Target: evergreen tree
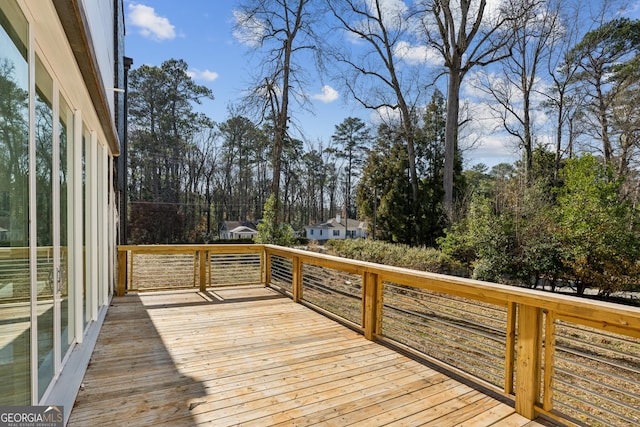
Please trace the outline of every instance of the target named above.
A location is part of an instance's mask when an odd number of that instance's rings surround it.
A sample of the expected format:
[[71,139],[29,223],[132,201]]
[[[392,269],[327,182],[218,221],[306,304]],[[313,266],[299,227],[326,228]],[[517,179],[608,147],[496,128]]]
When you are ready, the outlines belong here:
[[408,163],[406,151],[396,130],[383,125],[379,129],[376,145],[369,153],[364,166],[363,175],[357,187],[357,203],[360,215],[370,220],[370,227],[376,226],[375,238],[398,243],[414,243],[416,237],[413,225],[415,219],[412,215],[413,211],[410,183],[408,179]]
[[640,242],[637,236],[637,221],[629,204],[621,200],[620,193],[622,180],[614,178],[611,166],[605,166],[593,155],[585,155],[579,158],[568,161],[561,175],[565,185],[559,190],[557,211],[558,237],[563,245],[563,262],[568,269],[569,279],[575,281],[578,294],[582,294],[588,287],[596,287],[602,295],[625,289],[637,288],[639,281],[639,267],[637,260],[640,255]]
[[359,176],[362,167],[364,155],[367,151],[370,143],[370,138],[369,131],[365,123],[360,118],[348,117],[340,124],[336,126],[332,139],[338,146],[333,148],[336,157],[340,159],[344,159],[346,163],[344,170],[346,180],[345,187],[345,200],[346,214],[347,218],[354,218],[356,216],[351,204],[353,180]]
[[611,165],[617,157],[623,161],[618,169],[623,172],[627,171],[628,159],[619,157],[627,141],[620,141],[623,147],[617,147],[615,137],[615,119],[612,124],[612,114],[619,96],[626,97],[625,89],[638,81],[639,74],[637,70],[640,53],[640,21],[621,18],[606,23],[600,27],[587,33],[583,38],[567,55],[567,62],[577,64],[579,71],[574,77],[574,84],[580,87],[583,93],[585,115],[582,123],[592,137],[601,142],[602,154],[606,163]]
[[439,90],[435,90],[430,103],[427,106],[424,119],[424,126],[417,131],[416,146],[418,171],[420,179],[419,193],[420,197],[419,204],[416,208],[417,218],[420,224],[421,235],[416,243],[435,246],[436,239],[442,235],[446,222],[446,216],[443,210],[443,177],[446,113],[444,96]]
[[294,244],[295,238],[292,228],[288,225],[277,221],[276,204],[275,196],[272,193],[268,198],[265,204],[264,208],[262,221],[258,225],[258,234],[254,240],[256,243],[263,244],[272,244],[284,246],[291,246]]
[[[188,153],[197,148],[193,138],[204,129],[213,127],[213,123],[204,115],[194,111],[193,105],[201,102],[203,98],[214,98],[209,88],[195,84],[187,73],[187,65],[184,61],[172,59],[164,62],[160,67],[143,65],[129,74],[129,163],[130,173],[129,191],[131,208],[129,221],[132,241],[138,243],[169,243],[185,241],[191,228],[198,222],[192,196],[186,191],[184,183],[188,181]],[[156,220],[164,221],[167,225],[159,226]]]

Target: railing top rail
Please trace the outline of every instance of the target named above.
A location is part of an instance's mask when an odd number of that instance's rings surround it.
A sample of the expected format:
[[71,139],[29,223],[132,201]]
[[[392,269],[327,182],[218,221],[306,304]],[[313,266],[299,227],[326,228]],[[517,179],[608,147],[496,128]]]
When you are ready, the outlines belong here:
[[[28,256],[30,252],[30,247],[18,247],[0,246],[0,257],[5,257]],[[35,250],[39,253],[46,253],[51,251],[55,248],[52,246],[37,246]],[[67,247],[61,246],[62,251],[66,250]]]
[[117,248],[118,252],[125,252],[130,251],[140,253],[170,253],[191,252],[201,250],[206,250],[212,253],[258,253],[263,251],[263,245],[237,244],[160,244],[156,245],[119,245]]

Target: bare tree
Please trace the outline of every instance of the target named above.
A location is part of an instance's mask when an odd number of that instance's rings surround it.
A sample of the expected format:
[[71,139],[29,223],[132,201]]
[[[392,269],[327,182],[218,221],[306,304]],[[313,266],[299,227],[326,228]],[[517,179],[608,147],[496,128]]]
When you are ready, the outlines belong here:
[[198,147],[198,157],[199,162],[195,166],[200,173],[199,178],[200,188],[196,191],[204,195],[207,233],[206,236],[207,241],[211,240],[212,234],[211,214],[213,190],[213,176],[216,170],[216,166],[218,162],[219,148],[217,141],[219,135],[217,130],[213,129],[209,129],[205,132],[201,132],[197,137],[195,142]]
[[402,73],[398,63],[402,57],[402,50],[407,48],[410,35],[410,21],[407,9],[403,2],[384,0],[352,0],[332,1],[328,0],[327,4],[342,28],[367,47],[358,46],[358,54],[341,50],[334,53],[334,57],[351,71],[343,76],[345,85],[353,97],[365,108],[376,110],[387,108],[399,112],[403,138],[406,142],[413,202],[418,202],[418,178],[416,170],[415,135],[415,108],[409,97],[413,94],[417,99],[421,85],[414,74]]
[[559,10],[544,0],[529,9],[528,0],[507,0],[504,6],[510,10],[529,10],[510,22],[513,44],[504,47],[511,49],[511,54],[501,61],[502,71],[500,78],[485,76],[480,88],[496,101],[494,111],[498,114],[507,133],[516,138],[519,144],[524,150],[525,182],[530,185],[535,138],[534,113],[536,108],[535,97],[542,91],[535,89],[543,82],[540,78],[541,68],[551,55],[551,48],[555,47],[552,42],[560,31],[560,21]]
[[246,100],[247,105],[257,109],[261,119],[272,120],[273,141],[272,162],[273,166],[272,193],[279,205],[280,181],[283,144],[288,135],[291,101],[296,100],[303,106],[307,100],[303,90],[305,83],[305,75],[303,69],[297,66],[296,59],[306,51],[315,51],[318,45],[311,27],[316,15],[310,8],[315,4],[310,0],[247,0],[234,11],[236,22],[234,35],[246,44],[254,48],[263,56],[252,87]]
[[[569,157],[572,155],[574,142],[576,135],[574,123],[581,113],[577,107],[580,103],[579,94],[575,89],[573,83],[578,67],[575,63],[567,60],[567,53],[577,41],[580,33],[580,26],[584,27],[584,23],[580,18],[581,12],[580,1],[570,2],[563,0],[550,0],[549,5],[550,9],[554,10],[559,19],[557,29],[551,33],[548,41],[550,54],[547,63],[547,72],[551,79],[551,90],[540,93],[547,98],[543,103],[544,107],[551,111],[555,116],[555,145],[554,180],[557,180],[560,168],[560,164],[563,154],[568,153]],[[564,139],[565,133],[567,136],[566,149]]]
[[459,96],[461,84],[466,74],[475,66],[485,66],[508,57],[511,53],[510,47],[513,43],[511,22],[524,15],[531,5],[529,1],[522,1],[522,9],[505,11],[495,10],[487,10],[487,0],[461,0],[454,2],[447,0],[421,0],[418,13],[422,16],[423,31],[427,43],[439,52],[444,61],[444,65],[448,73],[447,104],[447,113],[445,137],[445,160],[443,186],[444,190],[444,209],[451,219],[453,212],[453,200],[454,170],[457,153],[460,100]]

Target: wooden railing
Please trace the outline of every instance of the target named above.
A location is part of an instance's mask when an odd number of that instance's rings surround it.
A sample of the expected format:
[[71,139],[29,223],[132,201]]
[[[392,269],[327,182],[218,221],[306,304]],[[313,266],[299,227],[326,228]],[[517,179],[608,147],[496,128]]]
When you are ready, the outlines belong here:
[[263,247],[255,245],[126,245],[118,247],[118,281],[115,294],[123,295],[128,291],[137,291],[197,288],[203,291],[212,286],[221,286],[255,284],[264,284],[263,275]]
[[[269,245],[207,245],[203,246],[123,246],[119,248],[119,274],[118,295],[127,291],[190,287],[202,290],[214,286],[260,283],[275,288],[288,295],[296,302],[305,304],[336,318],[363,333],[366,338],[383,342],[429,361],[514,400],[517,412],[530,419],[544,415],[570,425],[640,425],[640,308],[602,302],[563,295],[351,260],[299,250]],[[135,285],[146,276],[154,278],[154,284]]]
[[[30,251],[29,247],[0,247],[0,304],[15,303],[28,303],[31,298]],[[54,281],[53,268],[54,248],[50,246],[40,246],[35,249],[36,263],[36,276],[38,295],[39,299],[52,298]],[[64,259],[67,255],[67,247],[60,247],[60,256]]]

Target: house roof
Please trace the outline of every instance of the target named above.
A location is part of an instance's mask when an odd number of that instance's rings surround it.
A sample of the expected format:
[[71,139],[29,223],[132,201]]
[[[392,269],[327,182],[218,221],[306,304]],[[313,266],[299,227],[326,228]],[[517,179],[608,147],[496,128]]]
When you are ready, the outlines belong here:
[[[306,230],[312,228],[316,229],[323,228],[321,229],[338,228],[345,228],[345,223],[343,218],[339,223],[336,218],[332,218],[327,221],[322,223],[314,224],[305,227]],[[357,220],[351,219],[347,219],[347,228],[352,229],[365,228],[365,222]]]
[[256,234],[257,232],[257,230],[251,228],[246,226],[241,225],[231,230],[230,229],[230,233],[234,233],[238,234],[243,233],[247,233]]
[[236,232],[235,229],[239,227],[245,227],[253,231],[257,232],[257,226],[255,223],[248,221],[223,221],[220,230],[227,230]]

